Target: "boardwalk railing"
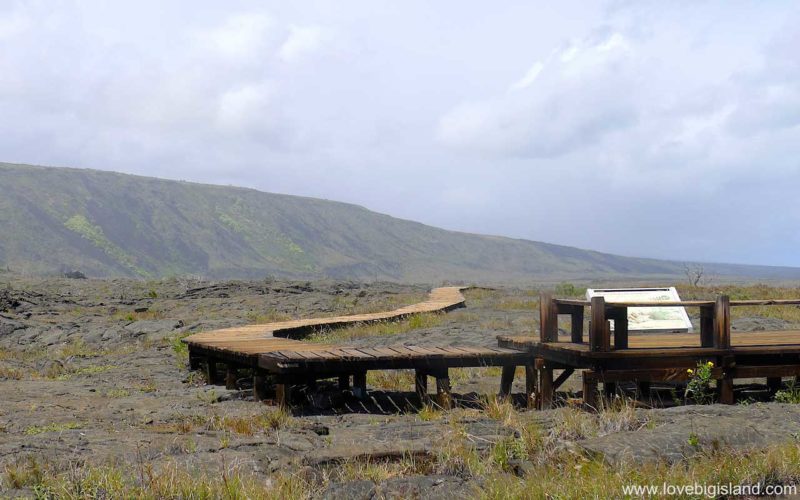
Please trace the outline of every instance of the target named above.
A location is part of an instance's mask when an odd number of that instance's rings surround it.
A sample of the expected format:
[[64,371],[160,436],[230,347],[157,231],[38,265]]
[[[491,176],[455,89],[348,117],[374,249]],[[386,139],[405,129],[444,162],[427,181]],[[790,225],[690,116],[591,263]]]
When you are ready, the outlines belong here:
[[[584,343],[584,326],[585,308],[589,307],[589,333],[588,344],[592,352],[607,352],[612,350],[627,349],[629,344],[628,309],[636,307],[696,307],[700,309],[700,329],[699,336],[700,346],[718,349],[727,349],[731,347],[731,308],[739,306],[781,306],[800,305],[800,299],[762,300],[747,300],[731,301],[728,295],[720,295],[714,300],[665,301],[651,302],[634,301],[624,302],[606,302],[603,296],[592,297],[591,301],[553,298],[550,294],[542,293],[540,299],[540,342],[559,342],[558,331],[558,315],[568,315],[571,319],[571,332],[570,343]],[[614,324],[612,347],[611,320]],[[800,343],[800,336],[796,341]]]
[[[769,388],[774,391],[782,384],[781,377],[800,377],[800,330],[743,332],[731,332],[731,308],[743,306],[799,306],[800,299],[778,300],[732,300],[723,294],[714,300],[700,300],[665,302],[606,302],[603,297],[593,297],[591,301],[553,298],[549,293],[540,296],[540,337],[524,336],[498,336],[499,346],[524,350],[536,358],[535,364],[540,380],[540,406],[545,408],[552,404],[555,390],[577,369],[582,369],[584,402],[590,407],[595,407],[598,381],[603,383],[606,394],[614,394],[618,381],[637,381],[639,394],[649,395],[651,381],[685,382],[691,375],[687,370],[707,362],[713,363],[712,378],[716,380],[720,403],[734,402],[733,380],[765,377]],[[629,335],[628,310],[634,307],[698,307],[700,311],[700,333]],[[559,337],[558,320],[561,315],[571,316],[570,337]],[[585,337],[584,319],[589,316],[588,340]],[[553,370],[561,370],[560,376],[554,379]],[[612,338],[611,321],[615,324]]]

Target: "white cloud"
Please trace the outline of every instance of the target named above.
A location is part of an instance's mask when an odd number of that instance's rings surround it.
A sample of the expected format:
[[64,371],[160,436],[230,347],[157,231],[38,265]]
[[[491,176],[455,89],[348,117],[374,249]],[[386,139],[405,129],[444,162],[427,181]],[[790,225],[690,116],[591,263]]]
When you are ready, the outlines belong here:
[[293,62],[306,55],[312,53],[318,49],[325,39],[325,34],[321,28],[314,26],[298,26],[292,25],[289,29],[289,33],[287,38],[278,50],[278,57],[287,62]]
[[544,64],[541,62],[536,62],[526,73],[521,79],[513,83],[510,88],[512,90],[520,90],[528,87],[532,85],[538,77],[544,68]]
[[545,63],[539,62],[533,65],[522,78],[511,85],[512,92],[486,100],[462,103],[440,118],[437,134],[438,139],[447,146],[501,155],[536,157],[557,157],[578,148],[585,147],[604,135],[631,125],[637,118],[634,65],[630,49],[622,36],[616,33],[594,44],[582,41],[580,48],[573,45],[554,53]]
[[231,16],[220,26],[207,33],[207,38],[211,43],[212,47],[224,56],[235,59],[249,59],[260,56],[266,56],[267,45],[271,32],[275,27],[273,20],[268,15],[261,13],[240,13]]
[[257,128],[263,128],[269,126],[272,122],[271,98],[274,91],[268,84],[262,83],[258,84],[247,84],[227,91],[221,95],[218,106],[217,121],[221,129],[230,133],[240,133]]
[[30,19],[21,12],[16,10],[4,15],[0,13],[0,41],[17,36],[28,30],[31,25]]

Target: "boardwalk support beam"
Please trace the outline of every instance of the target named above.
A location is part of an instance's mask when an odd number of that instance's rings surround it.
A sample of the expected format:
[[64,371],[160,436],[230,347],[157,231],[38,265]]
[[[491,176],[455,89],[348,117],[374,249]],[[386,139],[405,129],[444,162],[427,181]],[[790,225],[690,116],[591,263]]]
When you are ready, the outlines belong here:
[[236,366],[232,364],[228,363],[226,366],[226,376],[225,381],[226,389],[231,390],[235,390],[237,387],[237,380],[238,372]]

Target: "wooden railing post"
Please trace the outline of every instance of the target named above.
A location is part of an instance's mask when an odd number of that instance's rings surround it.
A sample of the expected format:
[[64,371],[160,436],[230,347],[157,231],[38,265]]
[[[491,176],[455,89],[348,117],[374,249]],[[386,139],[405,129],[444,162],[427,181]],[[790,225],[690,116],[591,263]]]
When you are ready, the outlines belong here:
[[551,294],[545,292],[540,294],[540,342],[558,342],[558,317],[555,303],[552,298]]
[[715,343],[714,340],[715,337],[714,332],[714,307],[702,306],[704,307],[700,307],[700,335],[701,347],[713,347]]
[[614,312],[614,349],[628,349],[628,311],[627,307],[619,307]]
[[584,309],[582,306],[575,306],[571,314],[571,341],[574,343],[583,343],[583,331]]
[[589,334],[590,351],[610,351],[610,331],[607,324],[605,306],[605,299],[601,296],[596,296],[591,298],[591,322]]
[[730,332],[731,328],[730,307],[730,298],[726,295],[722,295],[716,298],[714,309],[713,327],[714,334],[713,343],[713,347],[720,349],[726,349],[730,348]]

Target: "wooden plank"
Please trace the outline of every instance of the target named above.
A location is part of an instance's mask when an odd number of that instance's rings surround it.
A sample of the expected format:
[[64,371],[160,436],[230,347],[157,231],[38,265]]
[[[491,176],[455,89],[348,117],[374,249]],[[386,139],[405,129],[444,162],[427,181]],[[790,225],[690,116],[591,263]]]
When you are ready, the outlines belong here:
[[225,381],[226,389],[231,390],[235,390],[237,387],[237,379],[238,371],[236,367],[231,364],[226,364],[226,374]]
[[540,338],[542,342],[556,341],[558,336],[557,313],[557,307],[550,294],[546,292],[540,293]]
[[722,295],[717,298],[714,308],[714,317],[713,321],[714,327],[714,347],[722,349],[730,348],[730,340],[731,325],[730,308],[730,299],[727,295]]
[[793,365],[782,365],[760,366],[744,366],[738,365],[730,369],[733,378],[738,378],[785,377],[800,376],[800,363]]
[[362,352],[357,349],[351,348],[341,348],[338,350],[349,355],[352,357],[366,359],[373,359],[374,357],[370,355],[366,354]]
[[514,377],[516,369],[516,366],[503,366],[501,374],[500,391],[500,397],[506,397],[510,395]]
[[391,348],[381,347],[377,347],[372,349],[380,356],[387,357],[410,357],[410,354],[400,354],[395,350]]
[[[370,356],[374,358],[383,358],[387,357],[386,355],[380,352],[373,348],[357,348],[358,351]],[[394,357],[393,353],[390,357]]]
[[[609,304],[625,307],[694,307],[713,306],[714,301],[702,300],[689,300],[687,301],[619,301],[609,302]],[[569,299],[555,299],[558,303],[562,304],[580,306],[591,306],[590,301]]]
[[593,372],[587,370],[582,373],[582,388],[584,404],[585,407],[590,410],[598,410],[598,381]]
[[701,315],[700,324],[700,336],[701,338],[700,342],[702,347],[712,347],[714,344],[714,307],[702,307],[700,310]]
[[452,408],[452,398],[450,380],[446,368],[443,373],[436,375],[436,383],[438,404],[444,409],[448,409]]
[[394,351],[397,355],[405,357],[413,357],[419,355],[413,351],[409,350],[406,346],[390,346],[385,348],[385,349],[389,350]]
[[596,296],[591,299],[591,319],[589,339],[590,351],[604,352],[610,350],[610,339],[608,336],[609,330],[607,326],[605,312],[606,314],[605,301],[602,296]]
[[628,348],[628,307],[615,307],[613,316],[614,326],[614,349],[624,349]]
[[800,299],[765,299],[761,300],[742,300],[730,301],[730,306],[760,306],[783,305],[800,305]]
[[556,390],[574,373],[574,368],[565,368],[562,372],[553,382],[553,389]]
[[433,351],[428,348],[425,348],[417,346],[407,346],[408,349],[412,351],[425,357],[442,357],[445,355],[442,353]]
[[554,397],[553,376],[553,370],[546,365],[545,365],[539,369],[540,381],[540,391],[541,396],[540,401],[541,409],[552,409]]
[[531,409],[536,407],[537,395],[537,380],[538,374],[533,365],[527,364],[529,365],[525,365],[526,389],[526,406]]
[[583,341],[583,337],[584,307],[577,307],[571,314],[571,342],[582,343]]

